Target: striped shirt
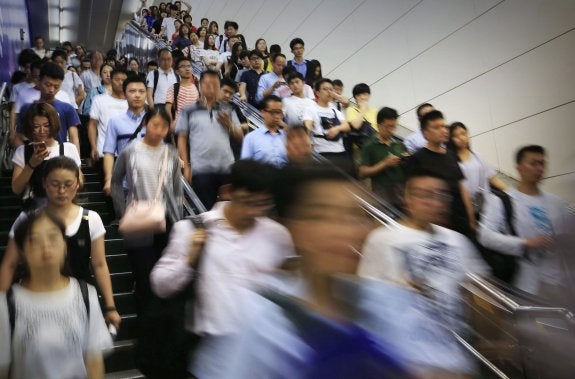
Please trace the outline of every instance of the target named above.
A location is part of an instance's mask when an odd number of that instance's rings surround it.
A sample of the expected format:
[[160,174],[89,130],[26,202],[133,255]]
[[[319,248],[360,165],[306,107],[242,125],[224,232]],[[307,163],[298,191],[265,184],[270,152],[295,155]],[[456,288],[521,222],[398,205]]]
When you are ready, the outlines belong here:
[[[180,84],[177,99],[177,108],[175,114],[174,121],[174,126],[176,125],[179,115],[182,109],[187,106],[193,104],[197,102],[199,98],[199,93],[196,85],[192,83],[192,84],[185,86]],[[174,104],[174,84],[168,88],[166,100],[166,103]]]

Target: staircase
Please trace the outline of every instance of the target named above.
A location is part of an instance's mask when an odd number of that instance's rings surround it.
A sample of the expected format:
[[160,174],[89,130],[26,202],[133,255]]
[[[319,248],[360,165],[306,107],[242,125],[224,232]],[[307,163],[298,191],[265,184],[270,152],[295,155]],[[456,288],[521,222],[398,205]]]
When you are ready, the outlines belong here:
[[[133,292],[134,283],[128,258],[123,249],[123,242],[113,221],[115,217],[102,192],[103,183],[94,169],[87,167],[81,167],[85,177],[85,184],[83,190],[77,194],[77,203],[87,209],[97,212],[101,217],[106,228],[105,244],[107,261],[110,273],[116,307],[122,318],[122,322],[114,346],[114,351],[105,358],[106,378],[123,379],[145,377],[135,368],[134,357],[134,348],[137,326],[137,318],[135,300]],[[21,210],[21,200],[11,192],[11,171],[3,170],[0,175],[0,260],[3,256],[6,248],[10,228]]]

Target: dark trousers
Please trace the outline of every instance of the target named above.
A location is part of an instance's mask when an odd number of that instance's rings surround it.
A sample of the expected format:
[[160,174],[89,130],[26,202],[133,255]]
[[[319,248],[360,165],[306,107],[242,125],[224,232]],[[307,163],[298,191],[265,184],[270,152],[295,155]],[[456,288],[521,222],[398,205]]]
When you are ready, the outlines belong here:
[[194,191],[207,210],[210,210],[217,201],[220,187],[228,182],[229,174],[215,173],[200,173],[192,175],[192,187]]
[[330,161],[333,165],[337,167],[355,179],[357,176],[355,166],[353,160],[348,153],[344,152],[339,153],[320,153],[320,155]]

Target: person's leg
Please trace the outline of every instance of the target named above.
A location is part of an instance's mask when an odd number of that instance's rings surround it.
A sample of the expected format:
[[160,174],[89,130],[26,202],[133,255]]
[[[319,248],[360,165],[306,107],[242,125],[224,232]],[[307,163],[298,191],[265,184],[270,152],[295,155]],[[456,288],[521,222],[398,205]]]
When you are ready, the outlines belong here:
[[217,200],[219,187],[218,174],[206,173],[192,175],[192,187],[194,191],[207,210],[211,209]]

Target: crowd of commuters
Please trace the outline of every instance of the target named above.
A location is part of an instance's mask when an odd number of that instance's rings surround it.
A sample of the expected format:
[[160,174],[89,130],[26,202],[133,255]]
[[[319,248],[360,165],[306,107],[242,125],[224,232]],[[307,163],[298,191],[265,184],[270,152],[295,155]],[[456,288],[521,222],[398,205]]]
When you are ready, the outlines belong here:
[[[291,59],[260,37],[250,51],[236,21],[226,21],[220,35],[217,22],[204,18],[195,27],[189,3],[177,1],[147,8],[144,0],[135,17],[141,27],[172,45],[160,50],[142,73],[138,59],[76,47],[67,42],[54,51],[47,50],[41,37],[19,55],[23,80],[12,88],[11,139],[15,146],[12,190],[24,200],[24,212],[14,221],[0,271],[0,377],[103,377],[103,355],[112,345],[104,324],[121,327],[105,257],[105,229],[100,216],[73,203],[82,186],[81,157],[100,172],[103,188],[119,220],[135,202],[159,202],[163,207],[165,222],[161,230],[143,235],[124,235],[124,246],[132,266],[139,323],[138,367],[149,377],[247,378],[268,377],[394,377],[474,375],[475,366],[443,329],[461,330],[463,307],[458,288],[468,272],[506,280],[508,284],[563,305],[570,287],[555,243],[573,224],[564,201],[540,189],[546,166],[546,149],[537,145],[523,146],[515,155],[520,184],[510,189],[470,145],[470,131],[461,121],[447,125],[445,114],[427,102],[417,107],[418,130],[403,141],[394,136],[400,114],[389,106],[378,109],[370,104],[371,88],[363,82],[352,87],[353,101],[343,96],[343,82],[322,77],[320,62],[304,58],[305,42],[297,37],[290,42]],[[403,212],[396,223],[380,227],[359,207],[359,185],[366,186],[388,206]],[[189,183],[207,210],[198,218],[183,218],[183,180]],[[187,304],[178,321],[157,324],[158,308],[183,296]],[[252,132],[242,111],[231,101],[233,96],[260,109],[263,125]],[[391,327],[390,320],[409,314],[401,327]],[[321,157],[323,164],[313,163],[313,153]],[[64,374],[57,363],[69,361]]]

